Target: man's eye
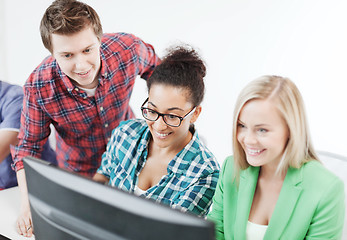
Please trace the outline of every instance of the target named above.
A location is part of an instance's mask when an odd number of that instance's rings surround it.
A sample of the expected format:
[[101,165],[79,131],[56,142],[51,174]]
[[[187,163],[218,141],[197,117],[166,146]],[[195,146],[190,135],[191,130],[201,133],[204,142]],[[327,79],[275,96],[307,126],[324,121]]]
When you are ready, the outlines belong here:
[[240,123],[239,124],[238,122],[237,127],[241,128],[245,128],[245,125],[244,125]]
[[64,56],[65,58],[69,58],[73,55],[69,54],[65,54]]
[[83,52],[88,53],[92,50],[91,49],[87,49]]

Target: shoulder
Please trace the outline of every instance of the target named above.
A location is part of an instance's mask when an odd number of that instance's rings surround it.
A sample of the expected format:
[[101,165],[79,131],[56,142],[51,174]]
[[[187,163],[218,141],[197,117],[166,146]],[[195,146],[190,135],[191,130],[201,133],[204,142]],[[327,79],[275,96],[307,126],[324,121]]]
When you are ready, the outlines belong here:
[[225,175],[229,177],[232,176],[234,167],[234,160],[233,156],[228,156],[224,161],[221,168],[221,175]]
[[36,91],[43,88],[51,85],[55,80],[60,78],[59,71],[60,71],[56,61],[55,60],[52,56],[48,56],[40,63],[30,75],[25,84],[24,87],[27,90],[32,90]]
[[119,134],[123,134],[128,136],[134,138],[140,137],[148,128],[147,124],[146,124],[145,120],[139,119],[132,119],[130,120],[122,121],[117,128],[114,129],[114,134],[118,133]]
[[0,128],[9,130],[11,129],[16,131],[19,129],[21,112],[23,99],[23,91],[22,87],[5,82],[0,81]]
[[101,41],[101,49],[104,50],[110,50],[114,52],[131,49],[135,47],[142,42],[142,40],[134,35],[128,33],[124,33],[120,32],[122,33],[105,33]]
[[[172,171],[175,175],[179,176],[183,176],[190,179],[198,179],[209,177],[212,177],[214,182],[214,178],[218,178],[220,168],[218,163],[215,157],[206,147],[200,140],[195,132],[191,140],[175,157],[168,165],[168,170]],[[188,181],[194,181],[190,180]]]
[[306,193],[313,199],[315,198],[318,199],[325,197],[332,194],[337,196],[344,195],[344,185],[342,180],[337,176],[329,170],[323,166],[320,162],[315,160],[311,160],[303,165],[299,170],[297,170],[300,175],[299,178],[303,179],[302,180],[301,184]]
[[229,169],[231,168],[232,170],[234,162],[234,158],[231,154],[231,156],[228,156],[224,161],[222,167],[222,169]]
[[323,164],[318,161],[314,160],[311,160],[303,165],[302,167],[303,177],[304,181],[309,182],[315,182],[320,183],[316,185],[328,185],[333,182],[343,182],[335,174],[326,168],[325,168]]
[[217,171],[219,172],[220,167],[218,162],[215,156],[199,138],[197,134],[197,132],[195,132],[192,139],[191,143],[186,146],[185,150],[187,150],[187,155],[191,155],[193,157],[193,161],[200,165],[204,166],[211,171]]
[[6,82],[0,81],[0,99],[3,100],[13,100],[19,98],[23,98],[23,89],[21,86],[12,84]]
[[129,119],[131,120],[122,121],[119,125],[118,127],[120,131],[122,131],[131,134],[140,130],[148,127],[145,121],[146,120],[138,119]]
[[112,130],[112,134],[107,147],[107,151],[112,152],[118,152],[122,153],[131,151],[135,150],[141,145],[143,145],[143,139],[147,137],[148,128],[144,120],[136,119],[130,119],[132,120],[122,121],[119,126]]
[[309,220],[310,224],[310,228],[307,235],[317,235],[318,232],[321,236],[325,236],[324,239],[339,239],[338,235],[341,233],[343,222],[345,203],[344,183],[337,176],[327,169],[319,162],[315,160],[311,160],[303,165],[300,170],[302,177],[302,183],[295,186],[302,189],[300,197],[300,206],[298,203],[298,211],[304,210],[305,214],[309,219],[298,213],[301,218]]

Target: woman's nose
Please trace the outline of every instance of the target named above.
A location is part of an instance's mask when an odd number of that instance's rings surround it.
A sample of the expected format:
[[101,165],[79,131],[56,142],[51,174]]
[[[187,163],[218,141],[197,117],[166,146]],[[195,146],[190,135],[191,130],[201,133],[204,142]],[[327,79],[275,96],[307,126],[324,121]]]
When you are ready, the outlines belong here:
[[156,129],[159,130],[167,128],[167,125],[164,121],[163,116],[159,116],[157,120],[156,120],[154,124],[156,125]]
[[249,130],[246,134],[245,132],[244,139],[244,143],[248,145],[255,144],[257,143],[257,139],[254,133],[250,131]]

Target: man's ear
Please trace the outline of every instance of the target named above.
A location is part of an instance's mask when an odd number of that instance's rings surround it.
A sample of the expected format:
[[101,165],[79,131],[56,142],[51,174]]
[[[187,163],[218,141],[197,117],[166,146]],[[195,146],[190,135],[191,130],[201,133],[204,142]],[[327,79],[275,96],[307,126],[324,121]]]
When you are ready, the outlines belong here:
[[194,123],[198,118],[200,114],[202,109],[201,105],[197,106],[194,112],[190,121],[190,123]]

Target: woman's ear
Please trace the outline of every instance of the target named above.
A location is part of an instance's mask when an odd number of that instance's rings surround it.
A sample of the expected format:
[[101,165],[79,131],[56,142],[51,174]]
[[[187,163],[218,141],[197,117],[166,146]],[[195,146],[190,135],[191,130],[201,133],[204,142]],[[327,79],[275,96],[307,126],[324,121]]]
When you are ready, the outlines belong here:
[[200,114],[202,109],[201,105],[197,106],[194,112],[190,121],[190,123],[194,123],[198,118]]

